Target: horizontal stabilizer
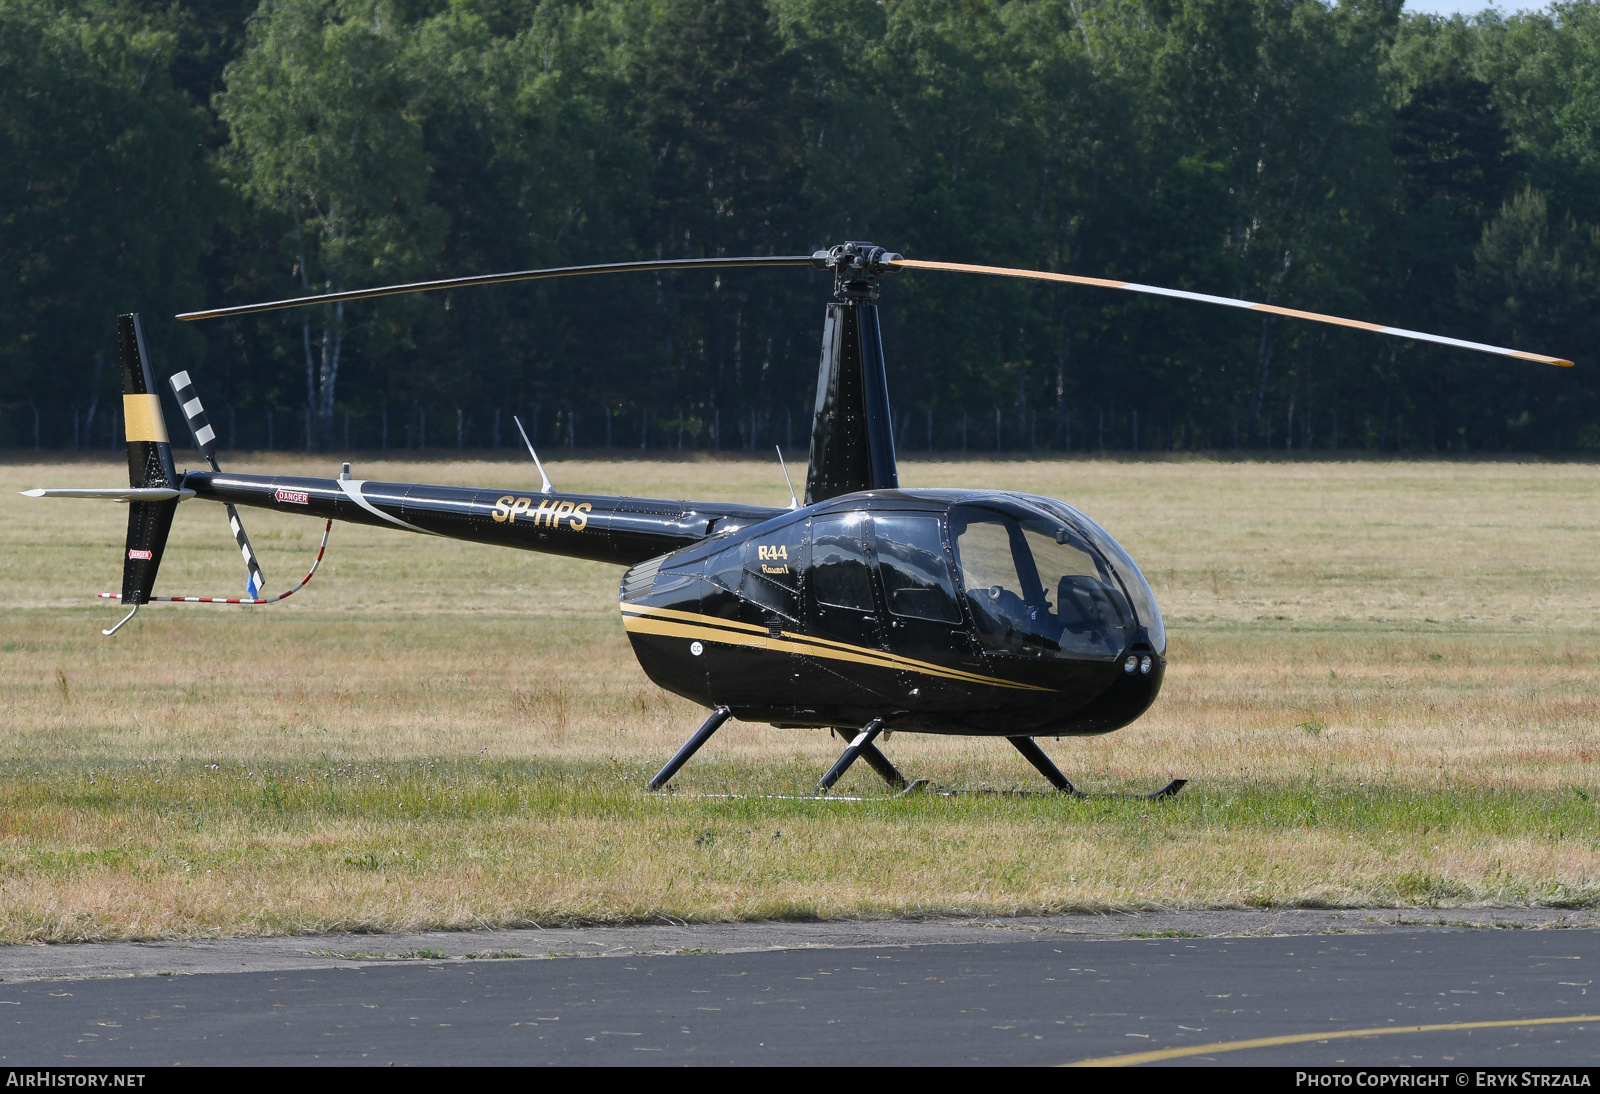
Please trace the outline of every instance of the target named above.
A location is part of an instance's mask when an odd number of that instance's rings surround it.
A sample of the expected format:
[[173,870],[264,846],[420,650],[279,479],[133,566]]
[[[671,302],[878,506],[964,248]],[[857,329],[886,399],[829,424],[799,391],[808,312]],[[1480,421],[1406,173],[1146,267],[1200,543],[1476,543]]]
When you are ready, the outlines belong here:
[[84,498],[125,502],[151,502],[194,497],[194,491],[166,487],[124,488],[37,488],[21,492],[25,497],[61,497]]

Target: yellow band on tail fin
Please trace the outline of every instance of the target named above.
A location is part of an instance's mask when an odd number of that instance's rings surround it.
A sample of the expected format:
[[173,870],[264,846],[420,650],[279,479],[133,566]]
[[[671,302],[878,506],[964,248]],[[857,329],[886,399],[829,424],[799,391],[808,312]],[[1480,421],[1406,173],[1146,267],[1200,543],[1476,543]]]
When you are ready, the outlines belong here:
[[158,394],[125,394],[123,398],[126,427],[126,440],[132,442],[170,443],[165,426]]

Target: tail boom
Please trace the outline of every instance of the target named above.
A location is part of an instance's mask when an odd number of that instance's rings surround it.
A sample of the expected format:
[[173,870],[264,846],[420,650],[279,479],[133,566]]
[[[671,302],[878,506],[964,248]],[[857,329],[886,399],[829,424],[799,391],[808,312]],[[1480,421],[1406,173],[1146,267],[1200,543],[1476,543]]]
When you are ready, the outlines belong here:
[[786,508],[597,495],[356,480],[192,472],[183,477],[183,487],[203,499],[341,521],[630,566],[721,533],[746,527],[788,512]]

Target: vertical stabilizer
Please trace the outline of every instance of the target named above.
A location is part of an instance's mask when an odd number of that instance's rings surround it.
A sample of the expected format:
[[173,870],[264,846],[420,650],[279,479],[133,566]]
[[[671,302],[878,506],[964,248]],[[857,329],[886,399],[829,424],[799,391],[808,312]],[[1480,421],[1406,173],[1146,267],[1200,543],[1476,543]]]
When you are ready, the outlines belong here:
[[[138,316],[130,313],[119,317],[124,412],[130,487],[178,489],[178,479],[173,462],[171,447]],[[130,501],[121,602],[135,606],[149,601],[178,501],[176,497],[168,500],[152,502]]]

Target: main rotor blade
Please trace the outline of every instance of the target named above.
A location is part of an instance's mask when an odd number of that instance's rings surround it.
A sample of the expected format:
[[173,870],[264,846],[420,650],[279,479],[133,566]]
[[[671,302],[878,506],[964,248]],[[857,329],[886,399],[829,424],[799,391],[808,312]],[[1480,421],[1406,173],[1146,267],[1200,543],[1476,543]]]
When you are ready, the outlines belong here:
[[179,314],[176,319],[187,321],[242,315],[319,304],[325,304],[444,289],[475,287],[521,281],[607,273],[625,273],[655,270],[806,266],[812,265],[812,258],[808,255],[693,259],[667,259],[529,270],[428,281],[340,292]]
[[1041,271],[946,262],[901,259],[890,264],[895,268],[938,270],[992,275],[1099,287],[1225,306],[1293,318],[1348,327],[1375,333],[1416,340],[1563,367],[1572,367],[1573,361],[1556,357],[1307,311],[1231,298],[1114,280]]

